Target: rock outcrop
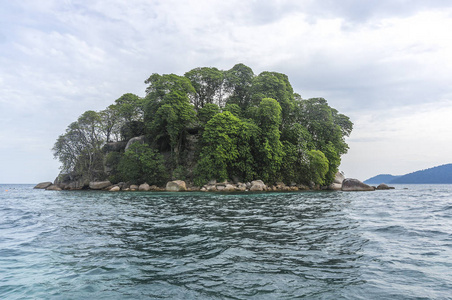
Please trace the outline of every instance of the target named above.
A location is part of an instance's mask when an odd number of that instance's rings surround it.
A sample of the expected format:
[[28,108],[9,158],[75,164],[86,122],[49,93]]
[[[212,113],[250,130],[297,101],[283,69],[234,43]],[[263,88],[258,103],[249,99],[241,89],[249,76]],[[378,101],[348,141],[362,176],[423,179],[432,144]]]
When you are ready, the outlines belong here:
[[139,184],[138,190],[141,191],[150,191],[150,188],[149,184],[145,183],[144,183],[140,185]]
[[268,188],[267,187],[262,180],[256,180],[251,182],[251,185],[249,189],[251,191],[264,191]]
[[391,187],[386,184],[382,183],[378,185],[376,189],[379,190],[387,190],[394,189],[394,187]]
[[52,185],[52,182],[40,182],[42,183],[38,183],[34,188],[35,189],[45,189]]
[[241,192],[246,191],[246,184],[242,183],[238,182],[240,183],[237,183],[235,187],[235,191]]
[[224,189],[222,190],[225,192],[234,192],[235,190],[235,185],[230,184],[226,184]]
[[57,185],[53,184],[51,185],[46,188],[46,190],[56,191],[60,191],[63,189],[61,188]]
[[171,181],[167,183],[166,187],[166,191],[172,191],[176,192],[181,191],[185,191],[187,190],[185,181],[180,180],[174,180],[176,181]]
[[[65,174],[61,174],[55,179],[54,184],[59,186],[61,188],[67,190],[75,190],[88,189],[89,187],[90,180],[82,175],[71,172],[72,173]],[[96,180],[91,180],[94,181]]]
[[333,183],[331,183],[328,187],[329,190],[341,190],[342,188],[342,184],[345,179],[345,177],[341,172],[337,172],[334,179]]
[[101,190],[106,188],[112,185],[113,184],[109,181],[108,180],[104,181],[93,181],[89,183],[89,188],[93,190]]
[[342,182],[342,186],[341,190],[344,191],[373,191],[376,189],[375,188],[364,183],[356,179],[348,178]]

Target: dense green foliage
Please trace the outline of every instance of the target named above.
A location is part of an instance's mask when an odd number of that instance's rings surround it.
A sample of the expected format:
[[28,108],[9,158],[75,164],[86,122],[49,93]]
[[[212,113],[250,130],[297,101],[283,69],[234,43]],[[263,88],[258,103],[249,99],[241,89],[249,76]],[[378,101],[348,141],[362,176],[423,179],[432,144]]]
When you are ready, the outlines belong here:
[[[341,156],[349,150],[344,138],[351,133],[353,125],[349,118],[328,105],[324,98],[303,99],[295,93],[286,75],[275,72],[263,72],[256,76],[250,68],[241,63],[226,71],[206,67],[193,69],[182,76],[171,74],[162,75],[152,74],[146,81],[146,96],[142,98],[132,94],[125,94],[101,112],[87,111],[59,137],[53,149],[55,157],[62,161],[62,172],[84,173],[90,178],[109,177],[114,181],[148,182],[161,184],[168,179],[185,179],[200,185],[212,179],[250,181],[258,178],[270,184],[277,181],[324,185],[332,182],[340,164]],[[141,136],[146,143],[134,143],[124,152],[125,143],[133,137]]]
[[151,148],[146,144],[142,144],[138,142],[135,142],[127,149],[119,161],[118,168],[119,173],[123,180],[132,182],[133,183],[141,183],[146,182],[149,184],[164,184],[168,178],[164,164],[163,156],[156,150]]
[[252,180],[257,175],[255,169],[256,163],[256,159],[252,151],[254,147],[250,146],[257,144],[258,129],[255,124],[242,120],[235,116],[228,111],[217,114],[210,119],[206,125],[202,137],[203,146],[201,151],[199,163],[195,171],[196,175],[196,183],[201,184],[211,179],[226,180],[231,178],[237,176],[245,180]]

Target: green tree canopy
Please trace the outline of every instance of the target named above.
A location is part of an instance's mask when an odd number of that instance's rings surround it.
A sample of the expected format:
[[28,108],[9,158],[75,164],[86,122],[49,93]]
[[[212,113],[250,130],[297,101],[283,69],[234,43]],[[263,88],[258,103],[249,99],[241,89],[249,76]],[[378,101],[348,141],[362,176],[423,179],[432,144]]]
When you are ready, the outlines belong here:
[[67,173],[76,171],[77,172],[86,173],[89,177],[93,177],[103,169],[102,164],[103,155],[101,149],[104,142],[104,137],[102,133],[101,120],[99,114],[94,111],[87,111],[79,117],[77,121],[70,124],[66,130],[65,134],[59,136],[53,148],[54,157],[59,159],[62,164],[62,170]]
[[201,68],[196,68],[188,72],[186,72],[184,76],[189,79],[192,85],[196,92],[193,96],[193,101],[192,102],[196,110],[200,109],[205,105],[209,103],[214,103],[221,107],[225,106],[224,105],[224,93],[223,86],[224,76],[223,71],[218,70],[217,68],[212,68],[205,67]]
[[211,179],[224,180],[231,179],[234,175],[246,180],[252,180],[255,176],[253,147],[256,142],[257,135],[259,130],[255,124],[243,121],[229,112],[217,113],[207,124],[202,138],[203,146],[199,163],[196,170],[197,178],[197,183],[204,183]]
[[138,184],[146,182],[149,184],[155,184],[157,185],[165,183],[168,178],[167,172],[165,168],[163,156],[156,150],[150,148],[148,144],[136,142],[131,145],[124,154],[119,163],[119,175],[123,180],[132,182]]
[[[287,76],[281,73],[265,71],[256,76],[251,69],[243,64],[237,64],[230,69],[225,71],[212,67],[203,67],[192,69],[181,76],[173,74],[153,74],[145,81],[147,85],[144,98],[128,92],[115,100],[113,104],[100,112],[88,111],[68,126],[65,133],[59,136],[53,148],[54,156],[62,162],[62,171],[88,174],[93,178],[101,174],[103,169],[113,170],[109,175],[126,180],[154,182],[159,175],[165,178],[181,176],[197,183],[205,182],[211,179],[221,180],[239,178],[246,181],[261,179],[269,184],[278,181],[326,185],[332,182],[341,162],[341,156],[347,152],[348,146],[345,140],[351,133],[353,125],[349,118],[328,105],[324,98],[304,99],[294,92]],[[124,152],[124,147],[130,139],[138,136],[150,145],[136,145]]]
[[264,98],[272,98],[276,100],[280,105],[282,110],[282,124],[283,126],[291,122],[290,117],[295,104],[294,99],[294,94],[293,89],[288,79],[287,75],[275,72],[263,72],[253,79],[252,88],[252,98],[254,103],[258,103]]
[[258,172],[263,181],[275,181],[279,179],[278,175],[284,155],[283,146],[280,140],[280,132],[279,128],[281,123],[281,112],[282,110],[280,105],[276,100],[269,98],[263,98],[260,103],[257,110],[257,124],[260,129],[260,136],[259,134],[260,141],[258,151],[258,159],[259,163]]
[[142,121],[143,119],[144,108],[143,105],[143,99],[132,93],[128,93],[123,95],[115,101],[115,105],[117,106],[117,110],[119,115],[123,120],[124,122],[137,121]]
[[328,105],[327,101],[323,98],[312,98],[307,100],[302,100],[297,103],[297,110],[296,114],[298,122],[306,128],[312,137],[314,148],[323,152],[329,162],[329,167],[325,183],[328,184],[332,182],[340,164],[340,156],[348,152],[348,147],[344,137],[349,135],[353,127],[353,123],[345,116],[339,113]]
[[310,150],[308,153],[309,161],[309,165],[310,177],[311,181],[315,184],[324,185],[326,182],[326,176],[328,172],[329,168],[329,162],[325,155],[319,150]]
[[251,68],[248,67],[243,64],[236,64],[234,67],[224,73],[224,79],[225,88],[230,95],[228,99],[228,103],[235,104],[239,105],[243,110],[250,105],[251,97],[251,90],[253,79],[255,76]]
[[220,109],[218,106],[218,105],[212,103],[208,103],[198,110],[198,117],[201,124],[204,127],[211,118],[215,115],[219,113],[220,113]]

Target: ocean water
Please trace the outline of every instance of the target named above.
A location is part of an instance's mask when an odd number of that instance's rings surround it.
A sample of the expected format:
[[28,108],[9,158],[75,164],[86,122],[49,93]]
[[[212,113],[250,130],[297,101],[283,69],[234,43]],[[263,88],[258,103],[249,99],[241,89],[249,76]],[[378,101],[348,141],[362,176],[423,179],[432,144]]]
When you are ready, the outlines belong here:
[[416,185],[396,186],[396,190],[367,192],[312,192],[236,194],[64,191],[34,190],[32,185],[0,185],[0,299],[328,299],[452,299],[452,185]]

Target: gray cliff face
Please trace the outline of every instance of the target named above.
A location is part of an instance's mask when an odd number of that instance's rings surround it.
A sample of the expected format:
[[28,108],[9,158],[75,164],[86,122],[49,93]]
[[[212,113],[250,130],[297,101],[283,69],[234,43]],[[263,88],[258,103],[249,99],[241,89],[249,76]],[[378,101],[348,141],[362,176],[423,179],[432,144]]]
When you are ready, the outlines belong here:
[[55,179],[54,184],[55,185],[59,186],[60,188],[65,189],[76,190],[87,189],[89,186],[90,179],[85,177],[81,174],[70,173],[68,174],[61,174]]

